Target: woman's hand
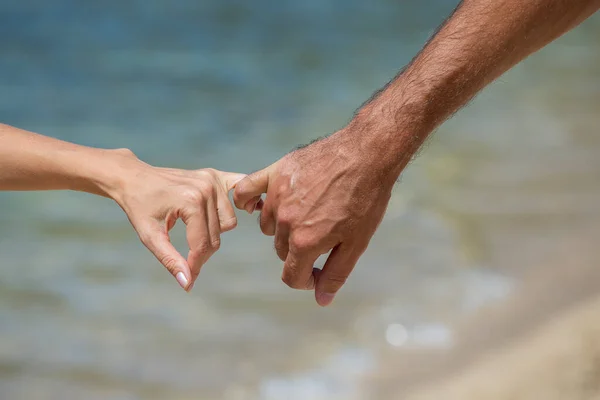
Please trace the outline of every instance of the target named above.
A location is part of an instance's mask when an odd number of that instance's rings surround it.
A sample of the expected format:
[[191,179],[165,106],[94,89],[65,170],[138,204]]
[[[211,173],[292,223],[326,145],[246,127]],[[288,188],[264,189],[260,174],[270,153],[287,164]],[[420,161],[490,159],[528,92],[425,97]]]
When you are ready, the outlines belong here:
[[[236,216],[227,194],[246,175],[219,171],[213,169],[185,170],[153,167],[140,161],[129,150],[117,150],[120,156],[124,174],[116,190],[109,194],[124,210],[143,243],[177,280],[181,287],[187,291],[191,290],[203,264],[219,249],[221,233],[231,230],[237,226]],[[169,238],[169,232],[180,217],[186,225],[186,236],[190,251],[185,259],[172,245]]]
[[[124,210],[143,243],[171,273],[186,291],[190,290],[202,266],[219,247],[221,233],[233,229],[236,225],[236,217],[227,194],[244,175],[207,169],[193,171],[153,167],[141,161],[128,149],[109,150],[86,147],[25,131],[0,123],[0,191],[67,190],[86,192],[114,199]],[[187,226],[187,239],[190,249],[187,259],[180,255],[172,245],[168,233],[180,217]]]

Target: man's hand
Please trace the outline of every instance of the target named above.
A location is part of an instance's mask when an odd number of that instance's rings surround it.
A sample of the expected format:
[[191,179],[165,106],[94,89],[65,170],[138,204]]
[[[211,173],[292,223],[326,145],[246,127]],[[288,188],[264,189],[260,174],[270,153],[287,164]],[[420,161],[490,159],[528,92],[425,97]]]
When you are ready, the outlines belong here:
[[[577,25],[600,8],[600,0],[464,0],[423,49],[400,74],[363,106],[349,126],[326,139],[291,153],[271,166],[248,177],[238,184],[234,196],[236,206],[249,212],[262,207],[260,225],[265,234],[274,235],[277,254],[285,263],[282,279],[291,287],[303,289],[315,288],[318,304],[329,304],[366,248],[385,211],[394,181],[411,158],[432,131],[472,98],[480,90],[518,62]],[[313,272],[312,267],[317,257],[332,250],[322,272]],[[264,192],[268,193],[263,204],[259,196]]]
[[[183,170],[152,167],[140,161],[130,152],[123,151],[123,165],[129,165],[116,193],[111,195],[126,213],[130,221],[143,243],[177,280],[181,287],[187,291],[191,290],[203,264],[220,248],[220,233],[232,230],[237,224],[236,216],[227,194],[244,175],[218,171],[213,169]],[[168,234],[180,217],[187,226],[186,236],[189,248],[187,259],[178,253],[171,243]]]
[[[292,288],[309,290],[314,289],[317,302],[322,306],[329,305],[338,291],[343,285],[360,257],[366,249],[387,208],[393,186],[398,174],[381,162],[380,155],[362,146],[354,137],[362,132],[352,125],[327,138],[295,151],[265,169],[250,175],[237,184],[234,194],[234,201],[237,207],[251,213],[257,208],[261,208],[260,227],[264,234],[274,236],[276,253],[285,263],[281,279]],[[331,251],[322,271],[313,270],[313,266],[318,257]],[[262,193],[266,193],[264,205],[260,197]]]

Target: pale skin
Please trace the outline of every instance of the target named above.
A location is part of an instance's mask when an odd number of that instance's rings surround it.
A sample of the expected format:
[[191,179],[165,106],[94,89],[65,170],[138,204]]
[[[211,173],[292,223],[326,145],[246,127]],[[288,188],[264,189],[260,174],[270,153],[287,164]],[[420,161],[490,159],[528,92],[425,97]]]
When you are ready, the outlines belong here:
[[[234,200],[237,207],[251,213],[256,209],[261,209],[260,226],[263,233],[273,236],[277,255],[284,263],[282,279],[291,288],[314,290],[317,303],[322,306],[329,305],[343,285],[368,245],[384,215],[391,195],[392,188],[407,164],[432,131],[473,98],[478,92],[513,66],[585,20],[600,8],[600,0],[464,0],[423,49],[403,71],[359,110],[347,126],[328,137],[289,154],[270,166],[247,177],[238,184],[234,193]],[[312,269],[319,256],[331,252],[322,270]]]
[[[187,291],[191,290],[202,266],[219,247],[221,233],[233,229],[237,223],[235,213],[227,194],[244,175],[208,169],[194,170],[184,170],[153,167],[139,160],[131,151],[126,149],[108,150],[80,146],[0,124],[0,191],[69,190],[85,192],[113,199],[125,212],[130,222],[144,244],[176,279],[180,286]],[[187,225],[186,233],[189,250],[187,257],[180,255],[170,242],[168,233],[179,218]]]

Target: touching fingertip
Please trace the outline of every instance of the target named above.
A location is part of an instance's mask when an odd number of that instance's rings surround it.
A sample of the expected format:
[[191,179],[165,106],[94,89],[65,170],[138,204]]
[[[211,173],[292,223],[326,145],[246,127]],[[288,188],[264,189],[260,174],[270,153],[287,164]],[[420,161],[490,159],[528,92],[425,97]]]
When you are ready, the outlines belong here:
[[239,174],[239,175],[235,177],[232,183],[233,186],[235,186],[244,179],[247,175],[243,174]]
[[261,199],[259,199],[254,208],[254,211],[260,211],[262,210],[264,205],[264,201]]
[[251,214],[255,211],[256,205],[256,201],[252,200],[247,203],[246,204],[244,208],[247,213]]

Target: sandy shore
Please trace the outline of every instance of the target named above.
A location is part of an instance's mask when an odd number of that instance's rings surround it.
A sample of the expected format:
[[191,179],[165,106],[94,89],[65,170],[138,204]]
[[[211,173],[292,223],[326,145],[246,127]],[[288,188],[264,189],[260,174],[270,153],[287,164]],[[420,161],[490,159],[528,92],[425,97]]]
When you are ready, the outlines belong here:
[[407,397],[411,400],[462,400],[467,399],[490,400],[595,400],[600,399],[600,295],[593,300],[585,302],[521,338],[513,344],[491,352],[467,368],[453,376]]
[[424,400],[555,400],[600,400],[600,250],[593,239],[600,237],[595,229],[581,236],[563,241],[544,256],[545,262],[527,270],[516,293],[504,302],[483,310],[477,315],[462,322],[458,328],[458,345],[447,353],[425,353],[400,351],[382,355],[382,368],[371,378],[369,385],[373,390],[372,397],[381,399]]

